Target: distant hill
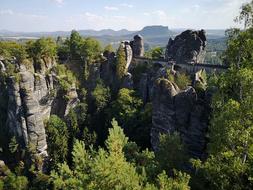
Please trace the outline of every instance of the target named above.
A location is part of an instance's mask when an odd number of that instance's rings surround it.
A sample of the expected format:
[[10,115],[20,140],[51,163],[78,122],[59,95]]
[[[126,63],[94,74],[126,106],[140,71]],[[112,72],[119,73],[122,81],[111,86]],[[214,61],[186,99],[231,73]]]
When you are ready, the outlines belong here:
[[[101,45],[106,45],[110,43],[116,48],[120,42],[120,41],[125,40],[132,40],[134,35],[139,34],[144,37],[145,46],[147,49],[151,47],[158,46],[165,47],[170,37],[174,37],[179,34],[183,31],[188,29],[169,29],[168,26],[154,25],[156,26],[145,26],[142,30],[138,31],[131,31],[124,29],[116,31],[111,29],[97,30],[77,30],[81,35],[87,37],[93,37],[99,40],[103,44]],[[33,39],[45,36],[46,37],[52,37],[56,38],[58,36],[66,37],[70,35],[71,31],[65,31],[43,32],[14,32],[6,30],[0,30],[0,39],[7,40],[14,40],[23,39],[21,40]],[[225,34],[225,30],[206,30],[208,39],[216,42],[220,40],[224,40]]]
[[143,36],[144,37],[158,37],[165,36],[169,37],[167,36],[171,36],[175,33],[170,30],[169,30],[168,26],[163,26],[160,25],[156,26],[147,26],[145,27],[141,30],[133,34],[139,34]]
[[[36,37],[49,36],[54,37],[61,36],[65,37],[70,35],[71,31],[63,31],[45,32],[14,32],[6,30],[0,30],[0,37],[15,37],[19,36],[30,37]],[[78,30],[79,33],[84,36],[122,36],[134,33],[136,31],[129,31],[125,29],[120,30],[116,31],[111,29],[103,29],[103,30],[96,31],[98,30]]]

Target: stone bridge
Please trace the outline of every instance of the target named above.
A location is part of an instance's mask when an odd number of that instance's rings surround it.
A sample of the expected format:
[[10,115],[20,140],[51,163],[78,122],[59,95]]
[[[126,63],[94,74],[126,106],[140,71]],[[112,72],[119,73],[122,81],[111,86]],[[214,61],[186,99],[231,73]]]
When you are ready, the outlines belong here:
[[205,64],[196,63],[180,64],[176,63],[173,61],[168,61],[164,59],[151,59],[143,57],[135,57],[134,59],[133,57],[133,62],[135,62],[135,64],[142,64],[146,63],[146,64],[150,63],[154,65],[157,65],[155,64],[165,67],[172,68],[177,71],[180,70],[184,70],[189,73],[193,73],[191,74],[198,72],[198,71],[203,69],[209,74],[216,73],[220,73],[225,72],[228,68],[228,67],[223,65]]

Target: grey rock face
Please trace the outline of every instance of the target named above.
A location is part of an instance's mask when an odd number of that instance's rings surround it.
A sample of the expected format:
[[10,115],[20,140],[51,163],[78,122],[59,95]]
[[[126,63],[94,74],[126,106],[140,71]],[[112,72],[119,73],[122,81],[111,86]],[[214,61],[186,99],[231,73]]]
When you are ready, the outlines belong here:
[[155,83],[153,94],[152,108],[153,108],[152,118],[152,122],[153,126],[151,130],[151,143],[155,151],[156,150],[157,150],[159,142],[159,137],[160,133],[165,133],[165,134],[169,133],[173,133],[176,129],[175,115],[174,102],[174,96],[178,93],[175,87],[175,84],[166,79],[158,79]]
[[127,73],[123,78],[123,84],[122,82],[121,88],[124,88],[133,89],[133,82],[132,75],[129,73]]
[[116,56],[114,52],[106,52],[104,55],[104,56],[106,59],[105,61],[101,63],[100,68],[100,74],[101,78],[105,83],[106,85],[111,86],[112,86],[114,81],[115,71],[113,69],[114,64],[116,61]]
[[207,42],[205,32],[204,30],[196,31],[190,30],[186,30],[176,37],[174,40],[170,38],[166,48],[165,58],[168,60],[173,60],[177,62],[178,63],[195,63],[193,64],[199,63],[203,63],[204,61],[205,56],[206,52],[206,44]]
[[19,72],[20,80],[16,81],[14,77],[10,77],[8,81],[8,92],[9,96],[8,105],[8,116],[6,124],[12,134],[15,135],[23,147],[25,147],[31,144],[35,146],[37,155],[38,154],[43,157],[47,157],[47,144],[46,140],[45,127],[43,121],[49,118],[53,113],[53,108],[57,107],[58,108],[62,106],[65,108],[61,110],[64,114],[60,115],[60,112],[54,112],[58,116],[62,117],[66,116],[71,108],[76,106],[79,101],[77,95],[75,86],[68,91],[65,95],[69,97],[67,101],[61,101],[61,99],[52,91],[59,91],[57,85],[57,77],[55,77],[51,74],[46,75],[41,73],[35,73],[27,70],[24,65],[20,65]]
[[133,57],[133,53],[132,49],[130,45],[130,42],[128,41],[123,41],[121,44],[123,47],[125,51],[126,59],[127,65],[126,63],[125,72],[127,72],[130,65]]
[[178,89],[174,83],[172,83],[166,79],[158,79],[155,84],[153,98],[152,102],[153,106],[153,112],[152,119],[153,127],[151,131],[151,143],[155,151],[158,147],[159,139],[159,134],[169,134],[175,131],[179,132],[181,137],[187,148],[189,155],[195,158],[203,158],[207,142],[205,134],[206,134],[208,126],[208,105],[204,104],[205,100],[200,99],[197,94],[194,88],[190,87],[182,91],[178,90]]
[[142,73],[141,76],[139,84],[139,88],[138,89],[144,103],[148,102],[149,98],[149,75],[146,73]]
[[8,81],[8,94],[9,98],[8,103],[8,108],[7,119],[6,123],[9,128],[10,132],[18,138],[21,142],[23,146],[27,145],[28,143],[28,139],[26,126],[25,119],[23,112],[21,99],[20,94],[20,88],[18,83],[16,83],[14,77],[10,77]]
[[0,70],[1,72],[5,72],[6,70],[4,63],[0,60]]
[[135,40],[131,41],[131,45],[133,52],[133,56],[136,57],[143,57],[144,55],[144,44],[143,37],[140,35],[136,35],[135,37],[134,35],[134,39]]

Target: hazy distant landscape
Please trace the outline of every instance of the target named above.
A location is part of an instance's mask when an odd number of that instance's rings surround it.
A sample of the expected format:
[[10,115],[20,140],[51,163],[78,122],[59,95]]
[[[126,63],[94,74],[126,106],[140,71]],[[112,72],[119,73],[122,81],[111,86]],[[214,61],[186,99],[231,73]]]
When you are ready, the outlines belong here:
[[[165,46],[169,38],[172,37],[172,38],[179,34],[187,29],[169,29],[169,27],[163,26],[148,26],[139,31],[131,31],[124,29],[116,31],[111,29],[97,30],[76,30],[84,37],[93,37],[99,40],[104,46],[110,43],[118,45],[122,40],[130,40],[134,35],[138,34],[142,35],[145,39],[145,43],[152,47],[157,46]],[[44,32],[31,32],[33,33],[25,32],[14,32],[6,30],[0,30],[0,40],[17,40],[34,39],[42,37],[50,37],[57,38],[58,36],[65,37],[70,35],[71,31],[66,31]],[[206,30],[208,39],[211,40],[215,39],[216,40],[220,39],[224,39],[225,35],[225,30],[223,29],[217,30],[214,29],[210,30]]]

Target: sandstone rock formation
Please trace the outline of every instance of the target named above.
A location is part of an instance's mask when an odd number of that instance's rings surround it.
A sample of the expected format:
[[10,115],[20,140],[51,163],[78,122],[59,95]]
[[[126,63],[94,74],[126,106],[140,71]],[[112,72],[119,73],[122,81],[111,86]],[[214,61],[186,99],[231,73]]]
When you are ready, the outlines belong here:
[[165,57],[168,60],[173,60],[177,62],[175,63],[192,63],[194,64],[199,63],[203,63],[205,58],[206,50],[206,44],[207,42],[205,32],[204,30],[196,31],[191,30],[187,30],[183,32],[180,35],[176,36],[174,40],[170,38],[166,48]]
[[151,132],[151,144],[156,151],[159,141],[159,134],[170,134],[175,131],[179,132],[180,135],[185,145],[190,156],[194,158],[202,158],[206,155],[204,154],[206,147],[206,134],[208,126],[209,107],[207,102],[208,97],[200,98],[193,87],[189,87],[184,90],[179,90],[176,85],[168,80],[163,78],[156,81],[154,88],[154,93],[152,102],[153,106],[153,111],[152,120],[153,126]]
[[143,57],[144,55],[144,44],[143,37],[140,35],[135,35],[134,38],[134,40],[130,42],[133,52],[133,56],[136,57]]
[[[48,62],[48,65],[45,70],[39,70],[39,73],[33,71],[37,69],[29,69],[24,65],[19,65],[19,71],[17,74],[19,77],[19,81],[15,76],[10,76],[8,80],[8,93],[9,97],[8,104],[8,116],[6,124],[12,134],[15,135],[21,146],[26,147],[31,144],[35,146],[37,155],[38,154],[43,157],[47,157],[47,146],[44,122],[44,120],[49,118],[52,113],[62,117],[66,116],[71,108],[75,106],[79,102],[76,91],[75,86],[68,90],[68,92],[59,96],[60,92],[58,85],[57,77],[48,70],[54,65]],[[69,98],[64,100],[61,99],[66,96]]]
[[111,86],[113,85],[115,72],[114,66],[116,62],[116,54],[113,52],[104,52],[104,54],[105,60],[101,63],[100,68],[100,74],[101,78],[105,83],[107,86]]
[[0,60],[0,70],[1,72],[5,72],[6,70],[4,63],[3,64],[2,60]]
[[121,42],[121,44],[123,47],[125,51],[126,61],[125,73],[126,72],[127,72],[130,65],[133,57],[133,53],[132,49],[130,45],[130,42],[128,41],[125,41]]

